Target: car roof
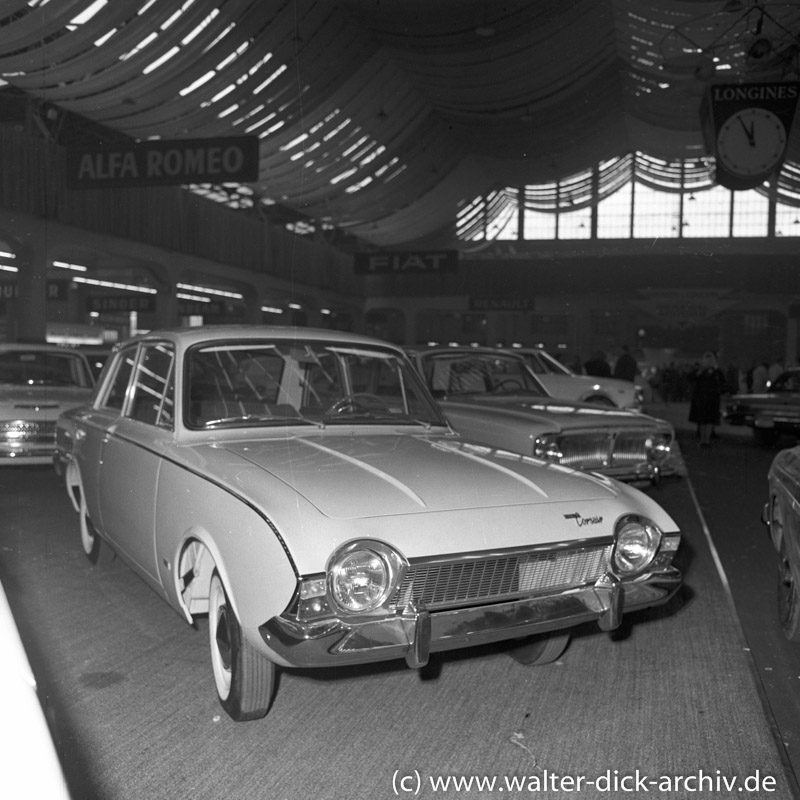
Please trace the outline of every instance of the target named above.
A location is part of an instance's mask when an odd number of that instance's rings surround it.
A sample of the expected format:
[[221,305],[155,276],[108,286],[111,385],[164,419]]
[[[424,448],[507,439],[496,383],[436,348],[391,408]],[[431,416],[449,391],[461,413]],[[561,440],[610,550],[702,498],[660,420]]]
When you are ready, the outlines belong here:
[[306,341],[333,342],[340,344],[383,346],[391,348],[402,354],[402,349],[392,343],[376,338],[354,333],[327,329],[305,327],[254,325],[240,324],[238,325],[219,325],[182,328],[156,329],[124,341],[120,346],[136,342],[170,339],[187,347],[202,343],[232,339],[245,340],[261,340],[265,339],[291,342],[299,340]]
[[524,360],[523,356],[515,350],[509,350],[484,346],[456,345],[457,346],[445,345],[419,345],[405,347],[406,353],[423,355],[431,353],[453,353],[457,354],[469,352],[484,355],[507,357],[512,357]]
[[75,349],[47,343],[25,343],[19,342],[11,343],[0,343],[0,352],[35,352],[76,355],[76,357],[83,358],[83,354]]

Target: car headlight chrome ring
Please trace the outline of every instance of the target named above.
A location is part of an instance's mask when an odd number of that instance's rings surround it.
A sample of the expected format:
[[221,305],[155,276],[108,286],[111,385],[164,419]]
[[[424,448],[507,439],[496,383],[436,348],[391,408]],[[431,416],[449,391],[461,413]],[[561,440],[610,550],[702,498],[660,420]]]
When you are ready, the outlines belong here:
[[662,535],[658,527],[648,519],[635,515],[629,515],[620,519],[616,527],[615,543],[612,558],[612,562],[616,573],[622,577],[630,577],[642,572],[651,564],[660,547]]
[[399,553],[384,543],[376,540],[358,540],[349,543],[335,552],[329,561],[327,569],[327,582],[328,594],[334,607],[348,614],[359,614],[371,612],[385,605],[396,587],[405,563]]
[[671,437],[668,433],[660,432],[647,437],[646,446],[647,452],[649,460],[659,463],[663,463],[670,456],[671,450]]
[[534,457],[553,462],[559,463],[563,457],[563,452],[557,435],[553,434],[544,434],[536,438],[533,448],[533,453]]

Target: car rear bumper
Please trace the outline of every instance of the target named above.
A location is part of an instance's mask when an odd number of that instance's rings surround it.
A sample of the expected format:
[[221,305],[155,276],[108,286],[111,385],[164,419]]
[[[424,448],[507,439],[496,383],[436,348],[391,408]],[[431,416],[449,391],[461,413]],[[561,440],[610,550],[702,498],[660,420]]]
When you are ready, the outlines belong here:
[[410,667],[424,667],[430,653],[508,640],[570,627],[589,621],[597,621],[602,630],[613,630],[620,625],[622,614],[666,603],[677,591],[683,581],[680,572],[673,567],[667,567],[637,581],[623,582],[606,576],[590,586],[557,594],[473,607],[430,612],[423,608],[409,609],[398,615],[353,622],[337,619],[313,626],[304,626],[281,617],[274,618],[259,629],[264,643],[283,665],[299,667],[318,667],[405,658]]

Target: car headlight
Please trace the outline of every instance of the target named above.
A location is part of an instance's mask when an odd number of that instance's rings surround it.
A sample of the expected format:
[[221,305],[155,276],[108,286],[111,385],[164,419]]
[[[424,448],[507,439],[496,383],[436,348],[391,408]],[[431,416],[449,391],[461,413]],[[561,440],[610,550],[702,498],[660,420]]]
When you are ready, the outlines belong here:
[[535,457],[549,461],[560,462],[563,457],[563,452],[557,434],[545,434],[536,438],[533,448],[533,454]]
[[349,543],[335,553],[329,562],[327,570],[327,585],[328,593],[335,607],[347,613],[353,614],[364,613],[375,610],[386,603],[397,584],[401,570],[405,562],[397,552],[382,542],[367,540],[362,540]]
[[662,535],[657,526],[647,519],[635,515],[631,515],[622,518],[617,524],[616,539],[612,559],[615,570],[620,576],[632,576],[644,570],[651,564],[660,546]]
[[664,462],[669,457],[671,450],[671,436],[667,433],[657,433],[648,437],[646,443],[646,448],[649,459],[660,463]]

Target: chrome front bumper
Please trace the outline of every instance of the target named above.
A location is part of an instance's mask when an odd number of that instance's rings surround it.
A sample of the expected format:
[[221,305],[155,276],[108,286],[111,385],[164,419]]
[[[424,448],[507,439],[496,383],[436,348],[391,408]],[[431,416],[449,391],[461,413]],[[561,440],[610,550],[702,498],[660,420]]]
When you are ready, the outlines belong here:
[[665,603],[676,593],[682,582],[681,573],[672,566],[636,581],[622,582],[609,576],[603,577],[593,585],[557,594],[473,607],[431,612],[423,608],[409,609],[394,616],[363,619],[355,622],[338,619],[312,626],[304,626],[280,617],[274,618],[258,629],[267,647],[284,664],[297,667],[316,667],[362,663],[404,658],[410,667],[417,668],[426,665],[430,653],[508,640],[570,627],[595,619],[602,630],[613,630],[620,625],[622,614]]
[[5,465],[40,465],[52,463],[55,452],[55,446],[42,446],[18,444],[10,445],[4,443],[0,445],[0,466]]

